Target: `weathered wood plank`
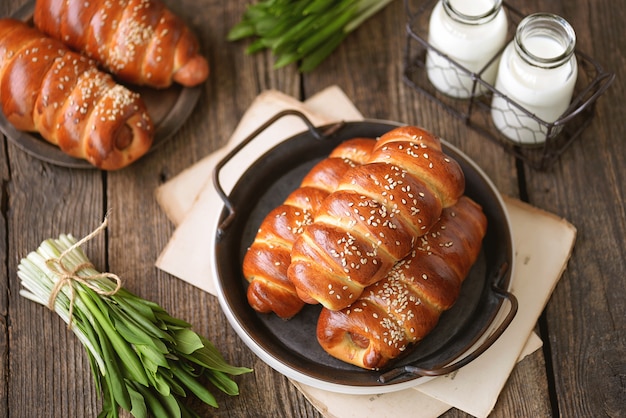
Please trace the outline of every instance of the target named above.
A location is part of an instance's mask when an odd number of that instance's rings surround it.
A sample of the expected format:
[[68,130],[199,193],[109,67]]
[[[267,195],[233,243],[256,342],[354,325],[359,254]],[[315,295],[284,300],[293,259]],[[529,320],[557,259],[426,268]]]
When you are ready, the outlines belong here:
[[[16,272],[20,258],[35,250],[44,239],[66,233],[79,237],[90,233],[84,220],[96,214],[102,215],[102,182],[100,173],[94,170],[79,171],[56,167],[38,161],[10,144],[8,151],[11,167],[11,178],[8,201],[11,210],[7,213],[8,231],[8,292],[9,298],[8,315],[11,325],[8,331],[8,350],[10,354],[8,365],[9,387],[8,410],[17,416],[82,416],[89,416],[99,409],[87,358],[82,346],[58,316],[47,309],[23,298],[19,294],[20,285]],[[95,264],[103,266],[104,256],[103,239],[89,244],[90,256]]]
[[[186,18],[196,32],[212,66],[210,81],[203,85],[200,101],[178,133],[158,150],[126,170],[111,173],[55,167],[28,156],[4,139],[0,151],[0,338],[0,416],[96,416],[101,407],[83,347],[54,313],[20,297],[16,270],[19,259],[45,239],[68,231],[80,237],[96,227],[110,208],[110,226],[106,234],[85,247],[96,266],[120,274],[129,290],[160,304],[172,314],[193,323],[196,330],[211,339],[230,362],[253,367],[256,372],[238,378],[242,395],[233,398],[216,392],[221,408],[214,410],[193,399],[189,401],[204,416],[239,417],[274,416],[321,417],[285,377],[272,370],[247,349],[229,325],[215,298],[155,268],[153,263],[175,230],[153,199],[155,188],[225,143],[252,100],[263,90],[274,89],[304,99],[335,83],[343,89],[366,117],[426,126],[456,146],[479,164],[503,194],[527,197],[532,204],[566,218],[578,228],[579,235],[573,257],[546,310],[544,342],[551,357],[545,361],[541,350],[522,361],[515,369],[496,406],[492,416],[551,416],[550,384],[556,394],[555,404],[561,416],[619,416],[626,408],[624,383],[626,347],[623,319],[626,315],[625,281],[626,259],[622,243],[626,230],[624,168],[626,126],[623,122],[625,86],[619,79],[598,103],[595,121],[549,173],[524,169],[520,180],[514,159],[402,82],[404,46],[406,42],[404,4],[398,0],[353,32],[333,55],[314,72],[301,76],[292,66],[278,70],[272,68],[273,58],[268,52],[250,56],[243,53],[248,42],[229,43],[225,34],[239,19],[247,2],[164,0],[176,12]],[[510,0],[522,12],[551,11],[568,18],[577,31],[580,46],[611,70],[620,72],[625,64],[626,40],[623,35],[624,10],[608,0],[559,2]],[[0,16],[6,16],[23,4],[25,0],[10,0],[0,3]],[[445,417],[468,416],[453,409]]]
[[626,46],[623,30],[624,10],[609,2],[590,4],[564,4],[561,12],[577,31],[578,45],[608,70],[617,72],[619,78],[598,101],[595,118],[592,124],[564,155],[552,171],[545,173],[530,171],[526,173],[530,202],[566,218],[578,228],[578,236],[572,259],[546,310],[546,315],[554,372],[554,383],[558,398],[559,413],[563,416],[621,416],[626,410],[626,387],[624,380],[626,369],[626,336],[623,319],[626,315],[626,303],[623,290],[626,286],[626,253],[622,242],[626,232],[626,204],[624,198],[626,190],[623,180],[626,176],[626,144],[623,140],[626,130],[623,120],[625,86],[620,80]]
[[[6,217],[4,215],[6,209],[8,198],[8,186],[10,179],[8,156],[6,152],[7,140],[5,136],[0,133],[0,206],[3,216],[0,216],[0,324],[0,376],[7,376],[9,371],[8,364],[9,359],[8,316],[9,299],[8,286],[8,251],[7,247],[8,237],[8,229]],[[8,379],[2,378],[0,384],[0,405],[6,405],[8,400],[9,384]]]

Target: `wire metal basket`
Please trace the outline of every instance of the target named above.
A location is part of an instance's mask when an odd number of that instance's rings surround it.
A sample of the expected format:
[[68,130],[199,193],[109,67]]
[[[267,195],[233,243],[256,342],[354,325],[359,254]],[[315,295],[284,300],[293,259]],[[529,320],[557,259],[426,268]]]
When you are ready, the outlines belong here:
[[[568,147],[573,143],[590,124],[595,112],[595,105],[598,98],[604,93],[614,80],[615,74],[606,71],[588,55],[578,49],[575,52],[578,64],[578,77],[571,104],[561,117],[553,122],[547,122],[539,118],[481,78],[481,72],[471,72],[430,44],[427,39],[430,14],[438,0],[426,0],[416,9],[412,7],[410,0],[404,0],[407,16],[408,16],[403,78],[405,83],[429,99],[437,103],[454,116],[460,119],[484,137],[502,146],[504,150],[521,159],[531,167],[540,170],[546,170],[554,164]],[[472,92],[481,90],[486,92],[480,95],[471,95],[466,99],[452,98],[441,93],[428,81],[425,60],[426,52],[439,55],[463,77],[469,77],[472,81]],[[508,107],[525,116],[541,129],[542,139],[533,143],[521,143],[510,139],[502,134],[493,123],[491,115],[491,103],[493,97],[501,97]],[[525,16],[507,3],[503,2],[509,21],[509,31],[507,44],[513,38],[516,26]],[[488,68],[493,62],[499,60],[504,47],[488,61],[484,68]]]

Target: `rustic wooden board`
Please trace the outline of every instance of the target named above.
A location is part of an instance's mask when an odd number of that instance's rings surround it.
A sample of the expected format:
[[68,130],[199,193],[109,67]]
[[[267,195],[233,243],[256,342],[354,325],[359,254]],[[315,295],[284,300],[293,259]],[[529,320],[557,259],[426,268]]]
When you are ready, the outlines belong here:
[[[304,100],[329,85],[338,84],[366,117],[421,125],[438,133],[477,162],[504,195],[515,196],[567,219],[578,228],[578,237],[572,258],[543,315],[539,331],[546,346],[522,361],[515,369],[498,401],[492,416],[620,416],[626,409],[626,346],[624,322],[626,315],[626,255],[623,244],[626,233],[625,187],[626,123],[625,86],[620,78],[599,101],[594,123],[550,171],[544,172],[529,169],[404,84],[402,78],[406,18],[403,1],[397,0],[349,36],[336,52],[314,72],[302,76],[291,66],[274,71],[272,55],[265,53],[249,56],[244,53],[247,42],[229,43],[224,37],[245,10],[246,1],[164,0],[175,12],[185,17],[196,32],[212,66],[210,79],[203,87],[199,102],[179,132],[157,151],[127,169],[115,173],[59,168],[28,156],[3,137],[0,149],[0,372],[0,415],[15,417],[96,417],[101,405],[82,346],[59,318],[50,311],[20,297],[16,270],[20,258],[46,238],[68,232],[81,237],[97,226],[108,209],[111,214],[108,232],[85,247],[96,266],[121,274],[128,289],[165,307],[169,312],[194,324],[195,329],[213,341],[231,363],[254,367],[255,373],[237,378],[242,395],[233,398],[217,393],[220,410],[209,409],[195,400],[188,401],[204,416],[231,417],[322,417],[288,380],[268,367],[243,345],[229,325],[215,298],[155,268],[154,262],[175,230],[154,199],[154,189],[225,143],[248,106],[262,90],[275,89]],[[542,10],[564,15],[577,30],[579,45],[611,71],[621,71],[626,62],[626,39],[623,34],[624,8],[608,0],[586,1],[515,0],[510,2],[526,13]],[[25,1],[10,0],[0,3],[0,16],[8,16]],[[450,410],[445,417],[468,417],[458,410]]]

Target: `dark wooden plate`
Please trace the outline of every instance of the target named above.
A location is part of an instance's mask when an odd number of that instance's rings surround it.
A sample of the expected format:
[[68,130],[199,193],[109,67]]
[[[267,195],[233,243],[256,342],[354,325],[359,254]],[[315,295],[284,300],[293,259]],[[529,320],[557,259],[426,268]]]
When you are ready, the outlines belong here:
[[[140,94],[146,105],[149,114],[155,126],[155,134],[153,144],[148,154],[152,152],[172,137],[185,122],[195,107],[201,93],[201,86],[189,88],[178,85],[173,85],[166,89],[159,90],[145,87],[127,86],[131,90]],[[90,169],[97,168],[85,160],[78,159],[65,154],[60,148],[48,142],[36,133],[20,131],[16,129],[9,123],[4,114],[0,111],[0,129],[7,137],[13,143],[20,149],[34,157],[52,164],[71,168]],[[31,0],[11,16],[15,19],[30,22],[32,18],[35,1]]]

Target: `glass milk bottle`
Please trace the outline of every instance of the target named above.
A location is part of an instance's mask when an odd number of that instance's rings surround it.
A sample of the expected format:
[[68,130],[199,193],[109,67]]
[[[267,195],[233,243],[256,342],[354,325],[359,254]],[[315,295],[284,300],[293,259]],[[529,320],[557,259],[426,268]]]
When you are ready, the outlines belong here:
[[[574,52],[576,40],[574,31],[568,22],[556,15],[540,13],[527,16],[518,26],[514,40],[505,48],[500,63],[495,88],[511,100],[507,101],[502,95],[494,94],[491,110],[492,119],[497,129],[510,139],[516,142],[526,144],[541,144],[545,142],[548,131],[547,124],[554,122],[566,111],[571,101],[578,73],[577,61]],[[524,108],[525,112],[513,104],[513,102]],[[541,120],[534,119],[532,115]]]
[[[440,0],[435,6],[430,17],[428,41],[432,47],[441,52],[444,56],[429,48],[426,58],[426,68],[429,79],[436,89],[445,94],[457,98],[468,98],[472,96],[473,84],[471,73],[479,73],[486,65],[505,46],[508,22],[501,0]],[[496,58],[480,76],[486,82],[492,85],[495,81],[498,63]],[[487,90],[482,84],[476,83],[475,95],[480,95]],[[461,65],[461,69],[455,63]]]

